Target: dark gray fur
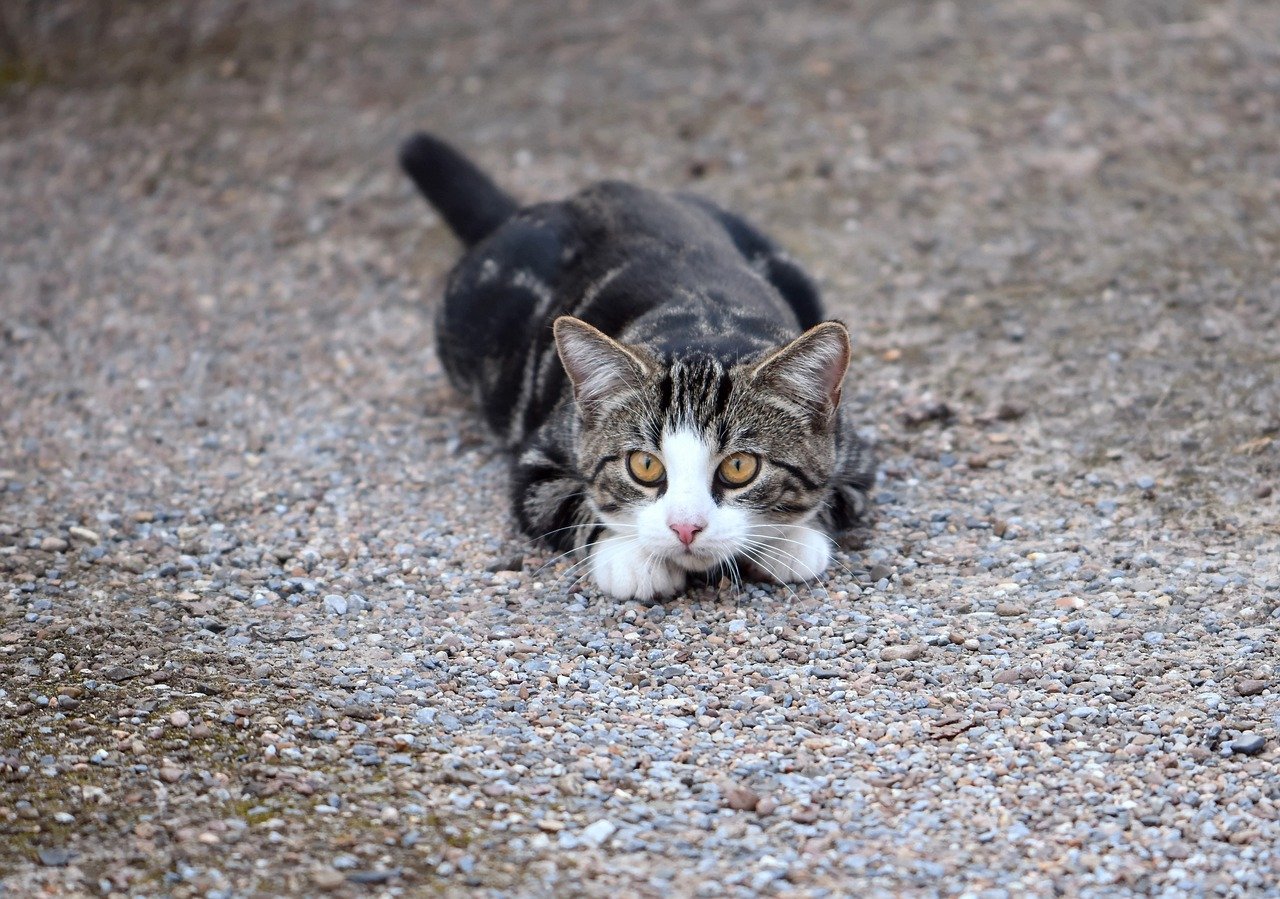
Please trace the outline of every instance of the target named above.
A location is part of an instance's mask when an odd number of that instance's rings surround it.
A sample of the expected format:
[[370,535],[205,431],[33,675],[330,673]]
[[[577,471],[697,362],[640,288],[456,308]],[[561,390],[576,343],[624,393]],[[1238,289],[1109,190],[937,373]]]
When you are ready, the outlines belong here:
[[[491,181],[440,140],[419,134],[402,150],[402,163],[469,248],[450,275],[436,327],[440,357],[453,384],[473,398],[496,437],[514,454],[511,501],[523,531],[561,550],[585,545],[598,529],[597,508],[644,500],[619,460],[621,446],[655,445],[664,426],[678,422],[695,426],[726,446],[745,437],[773,466],[735,500],[782,521],[797,520],[818,508],[816,522],[831,535],[854,527],[866,510],[865,493],[873,480],[871,456],[843,412],[792,402],[748,377],[763,359],[824,319],[820,299],[810,280],[774,243],[740,218],[700,198],[660,193],[619,182],[600,182],[565,200],[516,209]],[[650,376],[631,386],[605,421],[583,420],[556,350],[552,324],[562,315],[574,316],[614,338],[648,361]],[[476,214],[470,217],[466,193],[471,192]]]

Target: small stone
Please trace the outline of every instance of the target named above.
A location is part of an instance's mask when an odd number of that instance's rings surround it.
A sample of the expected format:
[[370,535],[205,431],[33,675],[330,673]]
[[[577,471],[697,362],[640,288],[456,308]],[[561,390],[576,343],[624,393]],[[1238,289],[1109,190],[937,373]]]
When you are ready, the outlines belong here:
[[888,646],[881,650],[881,659],[886,661],[899,660],[916,661],[924,656],[924,646],[919,644],[902,645]]
[[1227,745],[1232,754],[1253,755],[1261,753],[1266,745],[1266,739],[1260,735],[1252,733],[1245,733]]
[[723,798],[725,805],[730,809],[742,811],[755,811],[760,801],[759,795],[752,790],[742,786],[732,786],[725,790]]
[[801,824],[813,824],[819,819],[819,809],[813,805],[809,805],[796,811],[791,815],[791,819],[795,822]]
[[1261,693],[1267,688],[1267,682],[1262,680],[1253,679],[1237,681],[1236,688],[1238,695],[1243,696],[1253,696]]
[[877,582],[883,579],[889,578],[893,573],[893,569],[885,564],[881,563],[873,566],[869,573],[869,579],[873,582]]
[[1085,603],[1083,599],[1073,596],[1061,597],[1056,599],[1054,604],[1056,608],[1077,610],[1085,607]]
[[367,611],[372,608],[371,604],[363,595],[356,593],[352,593],[347,598],[347,602],[349,610],[354,613],[358,613],[362,611]]
[[771,797],[764,797],[758,802],[755,809],[756,813],[761,816],[767,816],[773,813],[778,808],[778,802]]
[[379,715],[378,709],[371,704],[359,703],[349,703],[341,708],[341,714],[346,717],[358,720],[364,720],[368,721],[377,719]]
[[997,604],[995,610],[997,615],[1004,617],[1012,617],[1024,615],[1027,610],[1025,606],[1019,603],[1002,602]]
[[579,835],[581,841],[593,847],[603,844],[616,830],[616,826],[608,820],[601,819],[583,829]]
[[1026,672],[1022,669],[1018,668],[1002,669],[993,676],[993,682],[1000,684],[1009,684],[1021,682],[1026,679]]
[[101,541],[100,535],[96,532],[90,529],[79,526],[73,526],[68,529],[69,535],[83,541],[96,545]]
[[176,727],[185,727],[191,722],[190,714],[183,710],[179,710],[172,713],[169,717],[170,724]]
[[70,861],[73,856],[72,852],[64,848],[50,848],[46,849],[40,849],[36,852],[42,865],[50,867],[59,867],[66,866]]
[[346,879],[341,872],[328,868],[313,871],[312,878],[312,882],[315,887],[323,891],[332,891],[337,889],[343,885]]
[[485,570],[492,573],[508,571],[513,572],[518,572],[523,569],[524,561],[524,554],[514,554],[494,562],[487,566]]
[[179,768],[172,766],[162,766],[159,772],[159,778],[167,783],[175,783],[181,779],[183,775],[183,771]]
[[1155,487],[1156,483],[1155,479],[1149,476],[1143,476],[1136,479],[1135,483],[1138,488],[1144,490],[1149,490]]
[[348,610],[348,604],[346,598],[338,594],[328,594],[323,597],[323,604],[325,609],[330,612],[339,615],[345,615]]
[[543,818],[536,823],[539,829],[548,833],[557,833],[563,830],[565,826],[563,822],[557,819],[551,818]]
[[364,871],[352,871],[346,875],[346,881],[359,885],[378,885],[386,883],[400,876],[400,869],[379,869]]
[[60,552],[65,551],[68,547],[68,541],[62,538],[53,536],[42,539],[40,545],[40,549],[47,552]]

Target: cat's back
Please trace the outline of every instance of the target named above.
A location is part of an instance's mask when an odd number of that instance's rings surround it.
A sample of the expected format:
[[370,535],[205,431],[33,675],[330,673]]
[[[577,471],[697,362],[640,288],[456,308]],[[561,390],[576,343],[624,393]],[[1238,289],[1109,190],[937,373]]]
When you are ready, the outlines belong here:
[[590,185],[564,202],[587,248],[606,249],[613,245],[622,245],[632,249],[643,246],[656,253],[687,254],[691,251],[726,254],[726,259],[736,261],[736,248],[721,225],[704,210],[679,197],[623,181],[607,180]]
[[491,427],[514,446],[564,399],[565,377],[556,357],[551,323],[562,314],[576,318],[621,341],[642,344],[666,356],[694,349],[736,359],[796,335],[799,315],[753,263],[740,236],[731,230],[735,221],[706,201],[664,193],[622,181],[598,181],[563,200],[533,204],[515,212],[467,252],[454,269],[437,322],[437,341],[442,361],[454,384],[475,397]]

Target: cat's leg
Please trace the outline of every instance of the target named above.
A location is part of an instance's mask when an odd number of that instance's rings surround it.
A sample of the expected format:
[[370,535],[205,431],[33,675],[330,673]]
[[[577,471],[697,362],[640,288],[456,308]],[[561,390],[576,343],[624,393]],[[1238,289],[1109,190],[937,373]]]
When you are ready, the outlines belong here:
[[754,538],[761,544],[752,549],[749,556],[753,564],[769,579],[784,583],[793,583],[814,580],[826,570],[831,558],[832,542],[828,536],[819,529],[810,525],[770,525],[765,533]]
[[684,589],[687,578],[687,572],[665,561],[653,559],[640,553],[626,534],[620,534],[606,528],[589,549],[592,577],[602,590],[615,598],[644,600],[670,596]]
[[587,485],[574,463],[571,448],[574,438],[570,423],[563,415],[554,418],[531,435],[515,458],[511,475],[511,500],[520,529],[530,537],[559,551],[570,551],[581,547],[591,539],[592,532],[599,529],[595,514],[586,497]]

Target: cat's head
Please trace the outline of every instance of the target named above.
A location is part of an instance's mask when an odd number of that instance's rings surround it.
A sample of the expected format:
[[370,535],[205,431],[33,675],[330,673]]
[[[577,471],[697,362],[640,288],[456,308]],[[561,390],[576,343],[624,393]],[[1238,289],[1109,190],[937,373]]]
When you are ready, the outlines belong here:
[[822,323],[775,350],[730,363],[699,353],[664,360],[642,347],[622,344],[576,318],[562,317],[554,323],[557,349],[573,387],[581,424],[577,447],[579,468],[588,477],[587,494],[599,517],[621,540],[634,539],[637,552],[697,572],[742,555],[749,557],[765,536],[776,536],[779,525],[802,525],[813,517],[826,497],[836,459],[835,432],[841,385],[850,357],[849,336],[843,324]]

